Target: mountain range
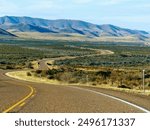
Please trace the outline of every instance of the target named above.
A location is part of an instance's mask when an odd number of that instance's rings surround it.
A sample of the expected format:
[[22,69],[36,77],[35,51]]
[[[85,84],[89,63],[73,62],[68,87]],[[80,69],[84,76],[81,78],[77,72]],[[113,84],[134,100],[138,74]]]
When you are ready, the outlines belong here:
[[10,36],[17,37],[13,34],[11,34],[11,33],[6,31],[2,29],[0,29],[0,36]]
[[87,22],[76,20],[66,20],[62,19],[58,20],[50,20],[37,18],[25,17],[6,16],[2,17],[0,17],[0,29],[1,27],[0,33],[4,32],[7,34],[6,30],[7,31],[12,33],[21,32],[38,32],[42,33],[59,34],[64,34],[68,35],[73,34],[83,35],[87,37],[101,37],[106,36],[115,37],[134,36],[138,38],[139,40],[143,40],[150,37],[150,35],[148,32],[139,30],[134,30],[123,28],[109,24],[102,25],[98,25]]

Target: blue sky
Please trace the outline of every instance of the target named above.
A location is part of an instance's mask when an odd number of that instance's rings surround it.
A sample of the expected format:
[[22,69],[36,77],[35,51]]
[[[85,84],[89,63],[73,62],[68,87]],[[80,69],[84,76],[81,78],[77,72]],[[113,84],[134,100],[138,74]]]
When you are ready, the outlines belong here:
[[11,16],[27,16],[43,18],[52,19],[71,19],[82,20],[90,22],[97,24],[111,24],[123,27],[134,29],[138,29],[145,30],[150,32],[150,0],[0,0],[0,16],[10,15]]

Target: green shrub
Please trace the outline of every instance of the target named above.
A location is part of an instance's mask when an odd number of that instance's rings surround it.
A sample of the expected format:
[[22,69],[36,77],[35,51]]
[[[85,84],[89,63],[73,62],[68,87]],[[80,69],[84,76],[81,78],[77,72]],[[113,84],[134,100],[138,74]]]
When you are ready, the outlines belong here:
[[129,86],[124,85],[121,85],[117,87],[120,88],[131,89]]
[[27,76],[32,76],[31,72],[27,72]]

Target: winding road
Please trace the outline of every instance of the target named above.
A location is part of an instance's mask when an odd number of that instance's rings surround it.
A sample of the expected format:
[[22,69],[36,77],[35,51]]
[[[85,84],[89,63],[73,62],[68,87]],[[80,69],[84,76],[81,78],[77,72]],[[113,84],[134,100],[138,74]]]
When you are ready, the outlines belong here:
[[6,76],[5,73],[8,72],[4,70],[0,70],[0,112],[4,112],[4,113],[8,112],[31,113],[37,113],[41,112],[48,113],[56,113],[60,112],[64,113],[68,112],[73,113],[78,113],[82,112],[83,113],[87,112],[94,113],[98,112],[103,113],[103,112],[108,113],[108,112],[117,113],[138,113],[149,112],[150,110],[150,97],[148,96],[143,96],[114,91],[113,90],[109,90],[96,88],[92,88],[85,86],[86,87],[73,86],[53,85],[41,83],[28,82],[15,79]]

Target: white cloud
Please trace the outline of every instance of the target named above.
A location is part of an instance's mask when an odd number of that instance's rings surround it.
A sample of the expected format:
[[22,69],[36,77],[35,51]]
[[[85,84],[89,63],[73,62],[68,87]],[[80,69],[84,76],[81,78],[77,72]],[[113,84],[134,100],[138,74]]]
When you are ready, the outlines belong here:
[[31,1],[31,4],[27,4],[29,5],[26,7],[28,10],[32,10],[36,11],[38,10],[41,11],[39,10],[43,11],[45,10],[45,11],[56,7],[56,5],[54,1],[52,0],[42,0],[40,1]]
[[[71,3],[71,1],[75,4],[91,4],[91,3],[93,4],[104,5],[102,6],[107,5],[115,5],[120,4],[131,1],[132,0],[70,0]],[[63,0],[61,1],[66,1],[64,0]]]
[[73,0],[74,3],[79,4],[85,4],[95,1],[93,0]]
[[130,0],[104,0],[97,2],[102,5],[110,5],[123,4],[121,3],[132,1]]
[[18,16],[16,15],[23,16],[27,15],[30,16],[35,16],[33,15],[38,16],[39,14],[42,15],[48,15],[53,12],[55,15],[55,12],[59,11],[63,9],[63,5],[62,7],[61,4],[57,4],[62,1],[64,0],[21,0],[23,1],[19,0],[0,0],[0,14],[1,16],[6,15],[14,15]]

